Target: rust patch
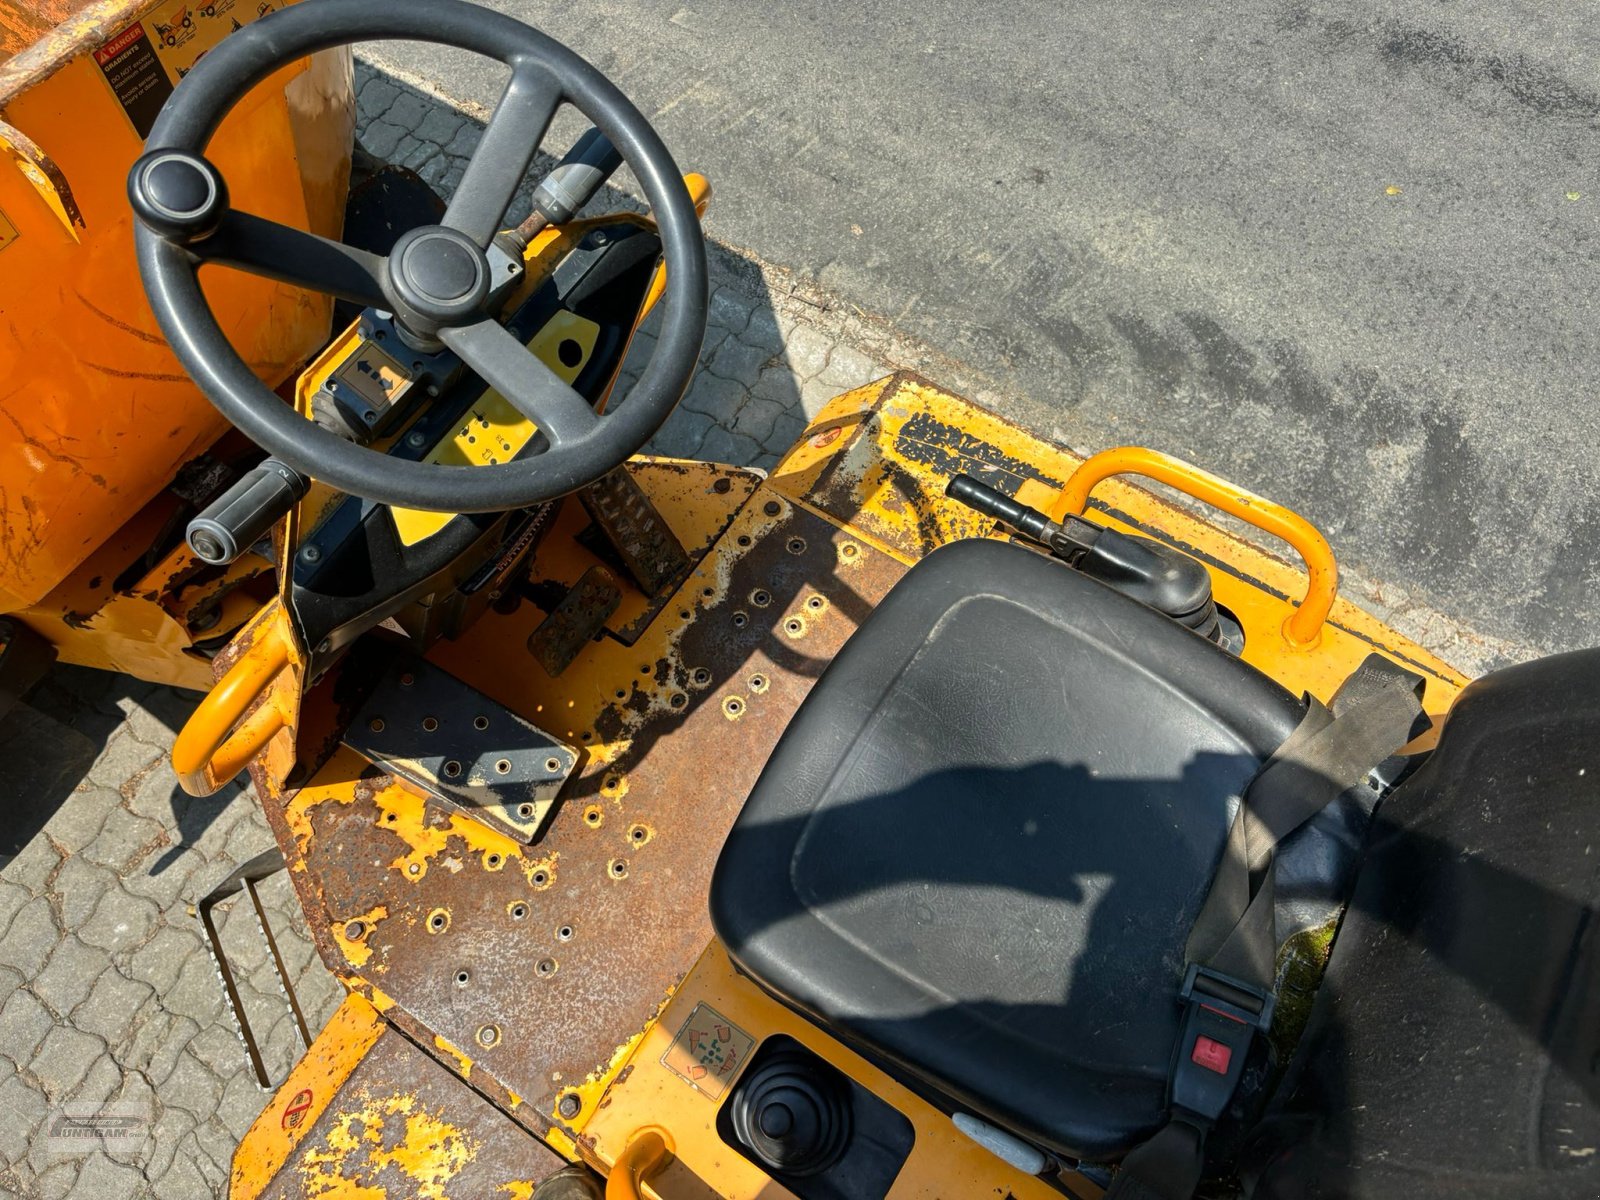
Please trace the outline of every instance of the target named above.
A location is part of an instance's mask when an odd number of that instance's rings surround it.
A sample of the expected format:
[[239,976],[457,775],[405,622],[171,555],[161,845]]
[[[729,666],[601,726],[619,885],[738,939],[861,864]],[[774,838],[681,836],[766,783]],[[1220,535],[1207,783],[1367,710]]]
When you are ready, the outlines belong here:
[[[527,848],[388,779],[363,778],[364,759],[340,750],[274,820],[302,852],[296,877],[323,955],[423,1046],[471,1047],[471,1080],[528,1127],[543,1130],[561,1095],[576,1090],[589,1108],[711,937],[705,899],[718,851],[772,747],[822,669],[905,569],[895,558],[849,538],[821,517],[762,491],[666,607],[649,656],[611,641],[585,660],[573,694],[622,697],[592,720],[591,757],[568,785],[541,841]],[[450,659],[450,671],[550,730],[551,723],[509,693],[520,678],[548,699],[566,680],[540,683],[537,665],[506,672],[539,613],[486,615],[470,635],[486,649],[483,658]],[[388,914],[363,940],[369,955],[354,977],[347,957],[319,925],[371,913],[382,903]],[[730,619],[735,606],[760,589],[772,598],[737,627]],[[429,913],[449,911],[448,927],[429,932]],[[785,621],[804,620],[803,640],[784,632]],[[739,718],[729,721],[724,701],[739,697]],[[486,1046],[478,1032],[492,1024],[499,1034]],[[489,852],[503,856],[498,869],[487,869]]]

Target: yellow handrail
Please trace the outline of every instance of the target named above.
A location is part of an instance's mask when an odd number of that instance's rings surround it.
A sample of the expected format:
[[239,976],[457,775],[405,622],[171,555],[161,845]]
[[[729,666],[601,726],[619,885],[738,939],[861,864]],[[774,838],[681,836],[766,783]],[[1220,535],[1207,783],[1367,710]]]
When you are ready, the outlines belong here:
[[277,704],[263,703],[252,714],[251,707],[264,698],[290,660],[290,648],[275,626],[269,625],[202,701],[175,740],[171,755],[172,766],[181,786],[191,795],[202,796],[216,792],[247,766],[288,722]]
[[645,1179],[665,1165],[672,1153],[672,1144],[669,1133],[654,1127],[647,1127],[633,1132],[625,1149],[613,1164],[607,1178],[605,1200],[643,1200],[642,1186]]
[[1121,447],[1104,451],[1082,462],[1063,488],[1050,513],[1056,521],[1084,513],[1091,491],[1103,481],[1115,475],[1135,474],[1161,482],[1219,509],[1289,543],[1305,562],[1308,575],[1306,594],[1282,626],[1282,635],[1291,647],[1304,650],[1316,645],[1337,593],[1338,572],[1334,554],[1325,537],[1301,515],[1179,459],[1142,447]]

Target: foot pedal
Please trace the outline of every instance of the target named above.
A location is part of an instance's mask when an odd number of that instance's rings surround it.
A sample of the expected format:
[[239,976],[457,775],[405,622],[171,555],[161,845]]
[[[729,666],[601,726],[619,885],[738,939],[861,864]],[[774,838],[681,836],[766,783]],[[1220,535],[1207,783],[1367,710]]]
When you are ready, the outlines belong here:
[[413,658],[392,665],[343,735],[345,744],[440,800],[498,828],[525,844],[532,841],[543,827],[560,790],[578,763],[577,751],[437,667]]
[[284,996],[304,1047],[309,1049],[312,1040],[307,1023],[288,975],[255,886],[258,882],[285,868],[281,851],[274,847],[241,865],[189,911],[201,921],[235,1027],[260,1087],[270,1091],[283,1080],[274,1081],[269,1077],[259,1046],[245,1011],[233,970],[221,943],[214,911],[219,904],[242,893],[249,897]]
[[528,638],[527,648],[551,678],[559,677],[586,645],[602,634],[607,621],[620,605],[621,591],[613,574],[601,565],[590,568]]
[[690,556],[627,467],[619,467],[578,491],[584,507],[645,595],[654,597],[687,573],[691,565]]

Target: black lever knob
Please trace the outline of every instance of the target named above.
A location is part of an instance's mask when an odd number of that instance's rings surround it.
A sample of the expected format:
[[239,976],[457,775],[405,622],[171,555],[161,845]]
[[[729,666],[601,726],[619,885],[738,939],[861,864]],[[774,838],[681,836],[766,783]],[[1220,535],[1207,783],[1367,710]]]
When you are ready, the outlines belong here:
[[230,208],[226,184],[215,167],[202,157],[174,150],[154,150],[135,161],[128,178],[128,198],[135,214],[142,223],[167,240],[185,245],[201,241],[214,234]]
[[273,525],[290,511],[305,494],[310,480],[283,463],[269,458],[249,472],[189,523],[185,537],[191,549],[203,562],[219,566],[231,563],[270,531]]
[[946,496],[1014,528],[1026,536],[1041,542],[1047,542],[1053,525],[1046,514],[1022,504],[968,475],[959,474],[952,478],[946,489]]

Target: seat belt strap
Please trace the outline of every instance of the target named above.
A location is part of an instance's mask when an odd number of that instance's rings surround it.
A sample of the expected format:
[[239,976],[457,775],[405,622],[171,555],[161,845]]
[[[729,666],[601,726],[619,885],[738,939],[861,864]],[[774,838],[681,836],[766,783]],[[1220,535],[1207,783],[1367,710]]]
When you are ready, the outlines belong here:
[[1180,996],[1186,1012],[1169,1072],[1169,1122],[1150,1139],[1129,1153],[1107,1193],[1107,1200],[1190,1200],[1203,1170],[1205,1134],[1231,1101],[1255,1035],[1271,1027],[1277,944],[1275,921],[1275,854],[1280,843],[1412,738],[1422,715],[1422,679],[1374,653],[1342,684],[1328,708],[1308,695],[1306,716],[1251,781],[1238,808],[1211,887],[1185,947],[1188,965]]

